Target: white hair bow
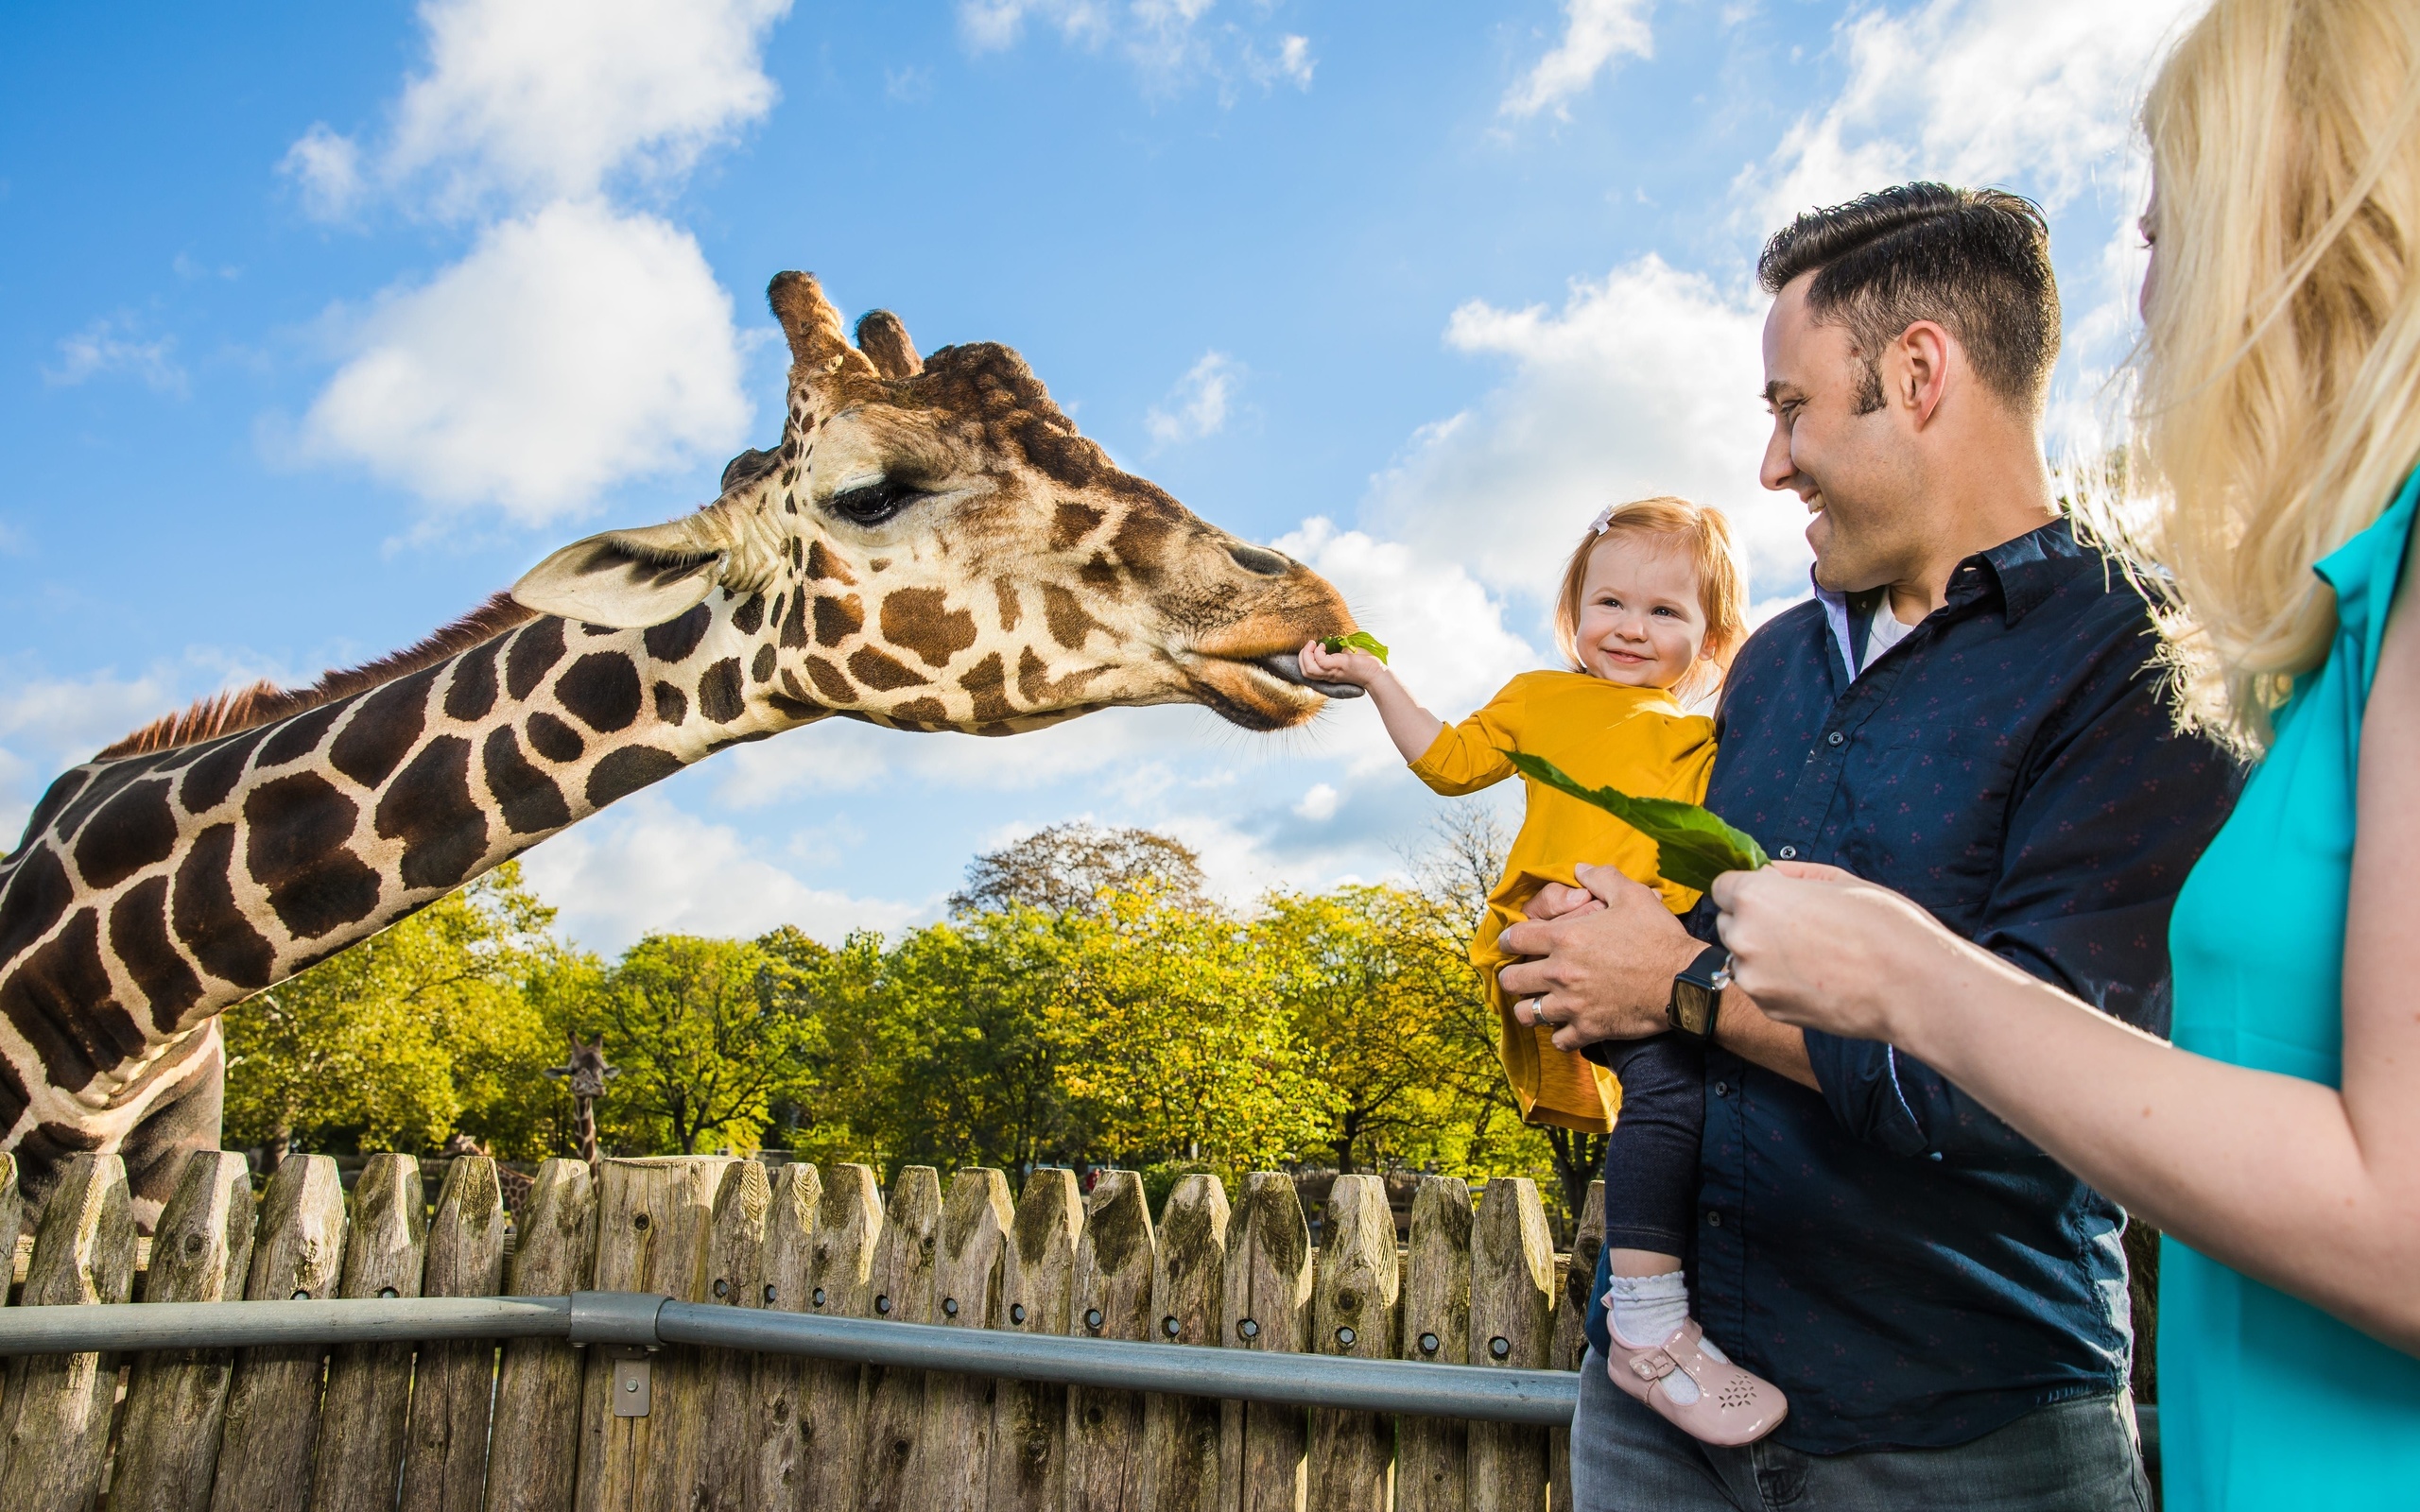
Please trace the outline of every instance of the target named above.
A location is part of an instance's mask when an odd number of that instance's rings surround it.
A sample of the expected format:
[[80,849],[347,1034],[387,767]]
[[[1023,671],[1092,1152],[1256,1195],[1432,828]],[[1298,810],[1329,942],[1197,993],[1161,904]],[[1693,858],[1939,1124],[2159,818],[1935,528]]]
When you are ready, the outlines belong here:
[[1608,506],[1597,515],[1592,523],[1592,533],[1600,536],[1607,531],[1617,506]]

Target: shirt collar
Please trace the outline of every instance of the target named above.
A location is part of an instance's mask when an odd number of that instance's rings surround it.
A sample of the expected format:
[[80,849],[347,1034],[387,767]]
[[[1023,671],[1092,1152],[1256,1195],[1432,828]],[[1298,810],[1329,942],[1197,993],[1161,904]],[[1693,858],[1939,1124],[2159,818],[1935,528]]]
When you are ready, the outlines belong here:
[[[2062,518],[1970,558],[1960,564],[1959,573],[1980,563],[1999,590],[2006,625],[2013,626],[2053,594],[2076,561],[2088,550],[2076,540],[2071,523]],[[1854,681],[1858,672],[1855,651],[1855,610],[1848,595],[1816,585],[1813,592],[1824,609],[1847,680]],[[1954,573],[1951,591],[1953,600],[1963,596]]]

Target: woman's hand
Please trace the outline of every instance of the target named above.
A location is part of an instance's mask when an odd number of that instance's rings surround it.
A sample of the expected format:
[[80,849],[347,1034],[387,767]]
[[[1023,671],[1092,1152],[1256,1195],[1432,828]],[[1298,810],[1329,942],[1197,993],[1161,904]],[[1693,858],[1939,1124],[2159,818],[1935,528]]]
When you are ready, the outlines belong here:
[[1369,689],[1388,673],[1387,665],[1370,653],[1355,650],[1328,652],[1318,640],[1305,643],[1299,654],[1299,665],[1305,678],[1319,681],[1342,682]]
[[1912,902],[1834,867],[1782,861],[1754,872],[1728,872],[1717,879],[1711,893],[1720,912],[1717,930],[1733,957],[1733,981],[1773,1020],[1846,1038],[1902,1041],[1911,1027],[1909,1017],[1938,998],[1940,980],[1975,948],[1951,935]]

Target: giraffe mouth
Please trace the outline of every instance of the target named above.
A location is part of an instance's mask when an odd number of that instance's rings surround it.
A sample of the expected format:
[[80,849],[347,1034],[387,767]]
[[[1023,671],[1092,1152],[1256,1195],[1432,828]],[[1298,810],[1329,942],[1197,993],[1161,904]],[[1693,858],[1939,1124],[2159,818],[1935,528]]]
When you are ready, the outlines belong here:
[[1251,660],[1248,664],[1291,686],[1306,688],[1332,698],[1355,698],[1362,696],[1364,690],[1354,684],[1313,679],[1305,676],[1301,670],[1299,653],[1280,652]]

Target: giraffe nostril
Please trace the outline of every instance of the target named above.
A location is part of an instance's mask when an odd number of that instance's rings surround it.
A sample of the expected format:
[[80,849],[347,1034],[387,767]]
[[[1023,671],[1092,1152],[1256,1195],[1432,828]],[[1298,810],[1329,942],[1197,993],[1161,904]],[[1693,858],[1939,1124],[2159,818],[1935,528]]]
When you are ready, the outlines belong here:
[[1228,551],[1231,558],[1247,571],[1263,576],[1282,576],[1296,565],[1282,554],[1238,541],[1229,544]]

